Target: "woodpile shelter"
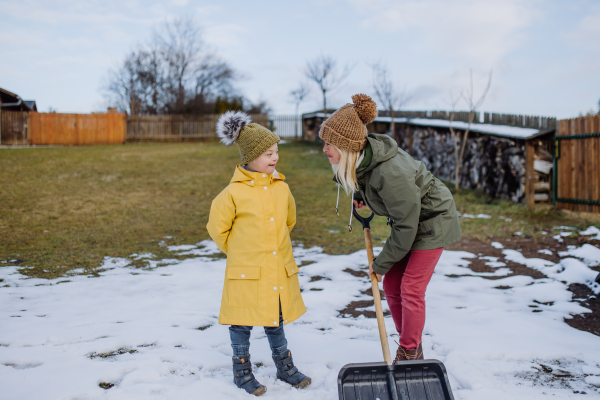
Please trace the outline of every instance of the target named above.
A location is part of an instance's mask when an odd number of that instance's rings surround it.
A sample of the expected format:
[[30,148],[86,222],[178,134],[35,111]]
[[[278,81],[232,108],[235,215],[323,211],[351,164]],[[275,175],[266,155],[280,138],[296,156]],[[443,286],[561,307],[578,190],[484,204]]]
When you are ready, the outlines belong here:
[[22,100],[20,96],[0,87],[0,144],[23,145],[27,145],[28,128],[26,114],[31,111],[37,111],[37,106],[35,101],[31,100]]
[[[552,200],[553,142],[557,119],[549,118],[485,113],[483,122],[471,123],[459,177],[460,187],[480,190],[492,198],[508,199],[514,202],[527,202],[531,208],[535,202],[548,202]],[[408,111],[394,113],[394,131],[392,135],[390,128],[392,119],[389,113],[379,112],[380,116],[367,126],[369,132],[388,134],[396,140],[400,147],[416,159],[423,161],[431,172],[441,179],[454,182],[455,164],[454,143],[450,129],[450,125],[461,139],[468,126],[468,112],[456,113],[453,122],[449,121],[449,113],[444,111]],[[303,136],[304,140],[319,141],[318,132],[324,116],[323,112],[303,114]],[[476,114],[475,121],[481,121],[481,115]]]
[[18,95],[0,87],[0,108],[3,111],[37,111],[37,106],[35,100],[22,100]]

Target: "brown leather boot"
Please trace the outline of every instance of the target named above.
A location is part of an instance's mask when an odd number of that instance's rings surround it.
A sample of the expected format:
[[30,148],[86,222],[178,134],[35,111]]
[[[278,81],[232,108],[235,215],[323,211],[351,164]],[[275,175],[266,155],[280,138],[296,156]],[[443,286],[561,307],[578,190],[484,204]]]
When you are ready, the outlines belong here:
[[408,350],[399,345],[394,362],[400,361],[413,360],[422,360],[424,359],[422,347],[422,344],[420,343],[417,349],[412,350]]

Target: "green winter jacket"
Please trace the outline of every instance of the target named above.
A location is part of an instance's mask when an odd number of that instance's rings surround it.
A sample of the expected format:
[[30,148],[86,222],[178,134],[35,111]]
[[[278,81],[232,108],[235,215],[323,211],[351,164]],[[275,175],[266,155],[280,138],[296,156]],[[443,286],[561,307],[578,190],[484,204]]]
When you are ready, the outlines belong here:
[[357,178],[360,191],[355,193],[354,198],[365,203],[376,215],[387,217],[391,226],[391,233],[381,252],[373,263],[373,270],[379,274],[385,274],[395,263],[403,258],[411,250],[426,250],[445,247],[458,241],[461,236],[458,216],[452,195],[446,186],[427,170],[423,162],[414,160],[411,156],[397,146],[396,142],[385,134],[369,134],[364,158],[357,169]]

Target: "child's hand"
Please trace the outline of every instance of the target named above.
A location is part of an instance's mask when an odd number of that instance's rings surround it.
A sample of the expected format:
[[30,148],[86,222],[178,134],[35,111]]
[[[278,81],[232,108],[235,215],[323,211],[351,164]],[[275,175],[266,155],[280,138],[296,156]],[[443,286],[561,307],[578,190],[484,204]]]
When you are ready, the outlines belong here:
[[360,204],[357,200],[353,200],[355,210],[359,210],[366,207],[363,202],[364,201],[360,201]]

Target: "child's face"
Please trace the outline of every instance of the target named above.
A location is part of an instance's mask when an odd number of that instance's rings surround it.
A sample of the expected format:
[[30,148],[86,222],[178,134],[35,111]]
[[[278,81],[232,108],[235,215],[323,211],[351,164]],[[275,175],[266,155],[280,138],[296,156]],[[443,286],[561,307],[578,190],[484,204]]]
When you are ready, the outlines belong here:
[[257,158],[246,165],[247,169],[255,172],[259,172],[268,174],[272,174],[275,170],[276,164],[279,158],[278,153],[278,145],[274,144],[263,153]]

